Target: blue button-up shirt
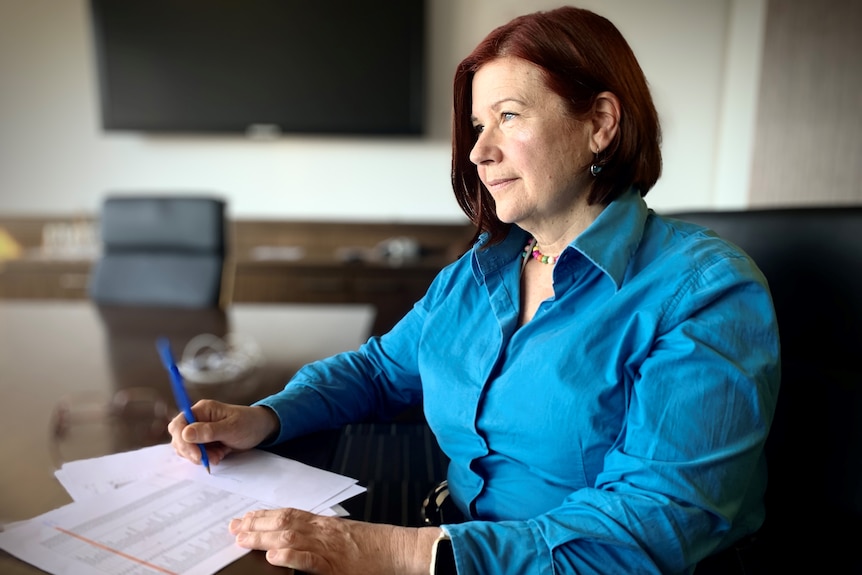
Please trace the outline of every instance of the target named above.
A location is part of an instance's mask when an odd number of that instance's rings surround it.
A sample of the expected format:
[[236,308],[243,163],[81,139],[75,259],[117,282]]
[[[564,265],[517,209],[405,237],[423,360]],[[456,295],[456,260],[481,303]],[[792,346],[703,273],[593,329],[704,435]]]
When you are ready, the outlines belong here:
[[519,327],[521,255],[529,237],[516,226],[502,243],[484,249],[482,243],[440,273],[425,296],[389,334],[371,339],[358,350],[306,366],[281,393],[260,402],[275,409],[282,423],[279,440],[373,415],[386,416],[422,399],[428,423],[451,461],[448,476],[452,498],[472,521],[444,527],[452,539],[459,573],[688,573],[700,559],[757,528],[762,523],[766,475],[763,448],[778,395],[779,345],[774,311],[765,279],[747,256],[701,227],[656,216],[634,190],[613,202],[561,254],[553,272],[555,294],[541,304],[531,322]]

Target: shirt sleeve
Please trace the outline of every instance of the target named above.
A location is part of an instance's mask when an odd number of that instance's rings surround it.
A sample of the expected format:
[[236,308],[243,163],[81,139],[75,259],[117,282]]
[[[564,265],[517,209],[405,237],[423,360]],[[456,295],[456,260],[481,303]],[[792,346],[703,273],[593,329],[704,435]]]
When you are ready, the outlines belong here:
[[755,531],[763,519],[756,514],[750,525],[738,524],[738,510],[760,509],[765,485],[765,461],[762,453],[777,399],[779,375],[777,324],[765,280],[742,258],[723,258],[707,263],[667,301],[649,355],[637,368],[622,432],[607,454],[594,486],[571,493],[559,507],[527,521],[475,522],[445,526],[451,536],[459,574],[502,573],[688,573],[697,562],[742,534]]
[[390,332],[383,336],[371,338],[356,351],[345,352],[304,366],[288,383],[283,390],[254,404],[268,406],[275,412],[280,422],[280,435],[265,445],[274,445],[311,432],[336,428],[372,417],[379,420],[385,420],[421,401],[421,380],[418,373],[416,341],[421,330],[423,311],[416,305]]

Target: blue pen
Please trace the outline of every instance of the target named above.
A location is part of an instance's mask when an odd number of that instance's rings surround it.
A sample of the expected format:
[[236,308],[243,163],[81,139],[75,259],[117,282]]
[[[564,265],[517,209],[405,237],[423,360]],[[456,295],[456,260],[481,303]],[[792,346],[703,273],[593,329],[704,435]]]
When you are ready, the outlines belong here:
[[[178,406],[182,411],[188,423],[190,424],[196,421],[192,412],[190,400],[186,391],[182,377],[172,355],[169,341],[166,337],[162,337],[157,340],[156,345],[164,365],[169,373],[172,388],[175,399]],[[203,444],[198,444],[201,454],[201,460],[208,473],[210,473],[210,466],[206,450]]]

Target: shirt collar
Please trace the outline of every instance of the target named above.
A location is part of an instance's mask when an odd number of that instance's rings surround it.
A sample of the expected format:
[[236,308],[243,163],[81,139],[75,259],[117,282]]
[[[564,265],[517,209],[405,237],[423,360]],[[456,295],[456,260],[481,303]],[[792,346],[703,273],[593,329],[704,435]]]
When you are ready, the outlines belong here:
[[[572,250],[579,252],[604,273],[613,281],[618,290],[621,286],[630,260],[640,243],[649,211],[639,192],[635,189],[630,189],[608,205],[591,225],[568,246],[560,257],[560,261],[564,261],[567,251]],[[530,237],[528,233],[513,225],[506,238],[499,244],[486,249],[480,249],[487,243],[488,233],[482,234],[473,248],[473,271],[477,282],[482,283],[485,276],[496,271],[520,257]]]
[[481,235],[473,248],[473,272],[477,283],[483,283],[486,276],[495,272],[509,264],[515,259],[519,261],[525,246],[531,237],[528,233],[517,226],[513,225],[504,240],[496,245],[483,249],[489,238],[487,231]]
[[606,207],[593,223],[568,246],[580,252],[613,281],[617,290],[621,287],[631,259],[640,244],[649,212],[646,204],[637,189],[629,189]]

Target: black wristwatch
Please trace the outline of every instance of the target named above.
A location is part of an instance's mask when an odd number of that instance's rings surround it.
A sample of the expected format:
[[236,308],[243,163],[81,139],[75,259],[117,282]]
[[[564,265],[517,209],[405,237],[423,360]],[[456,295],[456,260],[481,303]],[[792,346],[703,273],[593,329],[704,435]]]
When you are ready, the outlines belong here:
[[451,540],[447,536],[442,536],[435,542],[434,553],[433,575],[457,575],[456,564]]

